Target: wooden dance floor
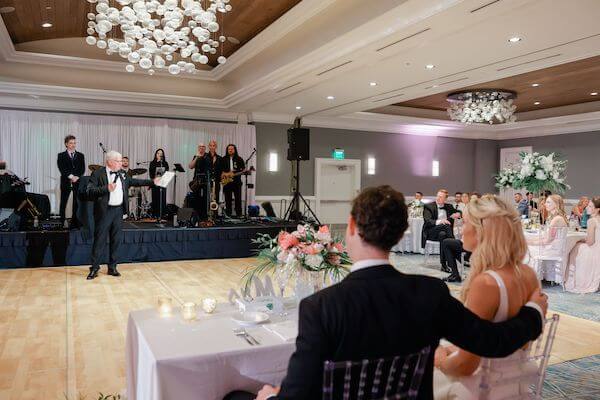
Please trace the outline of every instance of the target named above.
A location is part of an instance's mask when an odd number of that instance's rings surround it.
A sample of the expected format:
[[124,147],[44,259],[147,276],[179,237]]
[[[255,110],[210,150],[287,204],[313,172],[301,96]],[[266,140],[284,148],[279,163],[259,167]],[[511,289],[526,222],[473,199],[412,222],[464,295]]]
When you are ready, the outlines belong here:
[[[154,306],[158,296],[169,295],[177,301],[198,301],[205,297],[212,297],[224,302],[230,287],[239,287],[241,275],[245,268],[253,263],[253,258],[128,264],[120,267],[122,278],[108,277],[104,266],[98,279],[86,281],[87,267],[66,267],[0,270],[0,400],[61,399],[97,398],[99,392],[106,394],[120,394],[125,387],[125,340],[128,311]],[[600,324],[562,314],[551,363],[575,359],[600,353]]]

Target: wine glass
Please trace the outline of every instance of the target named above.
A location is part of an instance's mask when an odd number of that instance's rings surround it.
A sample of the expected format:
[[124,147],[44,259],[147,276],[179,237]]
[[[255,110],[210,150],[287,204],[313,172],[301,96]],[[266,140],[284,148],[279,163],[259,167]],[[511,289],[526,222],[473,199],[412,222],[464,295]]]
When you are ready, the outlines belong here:
[[281,304],[282,308],[281,309],[280,316],[285,316],[288,314],[285,312],[284,301],[284,292],[287,285],[290,277],[290,273],[289,269],[283,266],[276,270],[275,275],[275,279],[280,292],[279,294],[281,299]]

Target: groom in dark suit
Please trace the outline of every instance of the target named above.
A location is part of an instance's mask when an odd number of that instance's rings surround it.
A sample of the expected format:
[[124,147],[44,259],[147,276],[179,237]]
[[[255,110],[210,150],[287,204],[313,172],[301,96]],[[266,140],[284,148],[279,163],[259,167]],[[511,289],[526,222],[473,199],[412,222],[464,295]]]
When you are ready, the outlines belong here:
[[[442,189],[437,192],[435,202],[429,203],[424,206],[423,214],[424,224],[422,230],[422,248],[424,248],[427,240],[437,241],[440,242],[440,247],[444,239],[449,238],[454,238],[453,231],[454,220],[461,217],[461,213],[450,204],[446,202],[448,195],[446,190]],[[440,251],[440,259],[442,272],[451,272],[450,268],[448,268],[444,253]]]
[[57,163],[60,173],[60,199],[59,212],[62,223],[65,219],[66,207],[70,193],[73,192],[72,207],[72,212],[71,227],[79,227],[79,222],[77,218],[78,200],[77,196],[79,184],[79,179],[85,174],[85,159],[84,154],[76,151],[76,137],[72,135],[65,136],[64,142],[66,149],[64,152],[58,153],[57,159]]
[[[385,358],[413,353],[427,346],[435,349],[442,337],[470,352],[487,357],[505,357],[541,334],[547,303],[546,296],[537,291],[516,317],[501,323],[494,323],[480,319],[451,295],[446,285],[438,279],[424,276],[403,274],[390,265],[388,259],[389,251],[401,238],[408,226],[407,211],[403,195],[387,185],[366,189],[354,200],[346,232],[347,249],[354,263],[348,276],[341,282],[302,300],[299,311],[299,329],[295,351],[289,361],[287,375],[279,387],[265,386],[258,394],[257,399],[322,399],[323,364],[325,360],[341,361]],[[418,399],[432,399],[433,350],[428,360],[418,394]],[[237,392],[228,395],[227,399],[252,399],[254,395]]]
[[87,279],[91,280],[97,277],[99,269],[100,258],[105,249],[107,237],[110,241],[109,250],[108,275],[120,276],[117,267],[117,255],[122,239],[122,224],[124,215],[129,215],[128,189],[132,186],[153,186],[161,179],[157,177],[154,181],[148,180],[132,179],[122,169],[122,155],[115,151],[109,151],[106,155],[106,166],[98,169],[92,174],[87,188],[87,196],[94,201],[94,217],[95,225],[91,259],[91,266]]

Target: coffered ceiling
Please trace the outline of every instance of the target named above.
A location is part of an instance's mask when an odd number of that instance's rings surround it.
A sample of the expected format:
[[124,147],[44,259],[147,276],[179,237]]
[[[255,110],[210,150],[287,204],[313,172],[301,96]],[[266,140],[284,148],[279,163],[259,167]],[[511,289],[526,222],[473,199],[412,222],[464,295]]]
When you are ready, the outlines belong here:
[[[226,35],[240,39],[240,46],[227,46],[228,62],[190,75],[172,76],[165,72],[149,76],[141,72],[125,73],[123,60],[104,57],[95,48],[83,44],[83,30],[88,4],[83,0],[0,0],[0,6],[12,5],[16,11],[2,15],[0,26],[0,106],[10,107],[244,121],[255,120],[289,123],[298,115],[308,124],[421,134],[488,137],[492,131],[510,132],[539,125],[558,127],[554,118],[567,118],[569,129],[585,119],[585,130],[597,119],[600,125],[600,102],[589,94],[599,90],[600,30],[600,0],[380,0],[369,2],[362,0],[231,0],[233,9],[225,23]],[[493,86],[518,91],[519,122],[505,126],[464,126],[447,120],[444,110],[446,93],[462,88]],[[45,18],[52,18],[54,31],[44,31],[39,25]],[[43,15],[47,3],[54,14]],[[511,37],[522,39],[515,43],[508,42]]]

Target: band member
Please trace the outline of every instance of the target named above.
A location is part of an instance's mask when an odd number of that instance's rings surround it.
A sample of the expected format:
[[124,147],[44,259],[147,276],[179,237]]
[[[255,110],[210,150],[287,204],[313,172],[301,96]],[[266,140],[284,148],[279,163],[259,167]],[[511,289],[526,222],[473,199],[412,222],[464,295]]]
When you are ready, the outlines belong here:
[[219,199],[221,187],[220,182],[221,173],[220,169],[222,161],[222,157],[216,153],[217,143],[214,139],[209,142],[209,150],[208,157],[210,161],[210,176],[211,182],[215,187],[211,187],[211,191],[214,191],[214,200],[218,205]]
[[208,185],[210,166],[210,161],[206,152],[206,147],[203,142],[198,145],[196,154],[190,162],[188,166],[190,169],[194,168],[194,182],[192,186],[196,194],[194,208],[198,214],[200,220],[206,220],[208,217],[207,210],[208,212]]
[[57,164],[61,175],[60,180],[60,189],[61,193],[59,210],[61,221],[64,222],[66,206],[71,192],[74,193],[72,201],[72,212],[71,227],[79,227],[79,222],[77,219],[77,214],[78,202],[76,193],[78,193],[79,181],[80,177],[84,175],[85,169],[85,159],[84,154],[76,151],[77,142],[76,137],[72,135],[67,135],[64,140],[66,150],[58,154],[57,160]]
[[[233,181],[223,186],[223,191],[225,198],[227,216],[232,216],[232,197],[235,196],[235,209],[237,217],[242,217],[241,193],[242,185],[241,177],[238,175],[233,177]],[[231,176],[244,170],[245,166],[244,160],[238,155],[237,148],[234,144],[229,144],[226,149],[226,155],[222,158],[221,165],[221,174],[222,178],[226,176]]]
[[90,272],[86,278],[90,280],[96,278],[100,267],[101,256],[104,252],[108,237],[109,243],[108,275],[120,276],[117,267],[117,257],[122,238],[122,231],[123,215],[128,213],[128,189],[132,186],[152,186],[160,180],[156,177],[154,181],[134,179],[125,174],[122,169],[122,155],[115,151],[109,151],[105,157],[105,166],[94,171],[87,186],[87,196],[94,201],[94,219],[95,223]]
[[[165,172],[169,170],[169,165],[166,159],[163,148],[160,148],[156,150],[153,161],[150,162],[149,169],[149,175],[151,179],[154,179],[162,176]],[[156,186],[152,188],[152,211],[154,216],[157,217],[162,218],[164,211],[166,208],[166,188]]]
[[[142,191],[140,187],[129,187],[129,215],[127,216],[137,217],[138,203],[139,199],[137,198]],[[122,156],[122,169],[128,176],[132,176],[130,173],[129,162],[129,158],[126,156]]]

